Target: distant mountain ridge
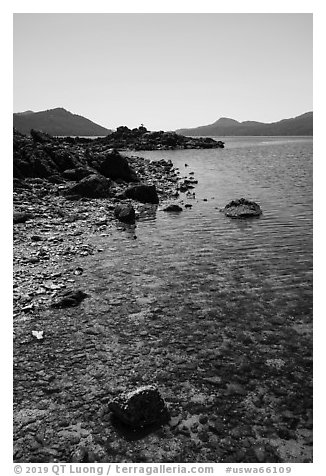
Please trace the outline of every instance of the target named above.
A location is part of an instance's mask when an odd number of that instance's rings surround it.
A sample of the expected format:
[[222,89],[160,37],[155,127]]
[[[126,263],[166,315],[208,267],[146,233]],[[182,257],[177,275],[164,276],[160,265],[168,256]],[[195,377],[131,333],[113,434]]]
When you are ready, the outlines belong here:
[[176,133],[188,136],[244,136],[248,135],[253,136],[276,136],[299,135],[313,136],[313,112],[311,111],[293,118],[280,120],[280,121],[272,123],[263,123],[255,121],[249,121],[239,122],[233,119],[222,117],[212,124],[193,128],[176,130]]
[[112,131],[99,125],[84,117],[70,112],[63,108],[55,108],[53,109],[38,112],[28,111],[13,114],[13,126],[20,132],[24,134],[30,134],[30,130],[34,129],[42,131],[54,136],[105,136],[111,133]]

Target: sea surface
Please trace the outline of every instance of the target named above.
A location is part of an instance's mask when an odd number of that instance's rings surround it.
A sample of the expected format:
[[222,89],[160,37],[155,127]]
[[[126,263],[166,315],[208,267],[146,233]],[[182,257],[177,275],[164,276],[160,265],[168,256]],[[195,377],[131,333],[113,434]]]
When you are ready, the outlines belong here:
[[[193,176],[198,182],[194,190],[195,196],[183,194],[176,200],[193,205],[178,214],[165,213],[159,208],[156,215],[139,220],[136,231],[137,240],[133,239],[131,233],[116,231],[109,239],[111,249],[102,255],[96,271],[97,278],[105,281],[108,271],[122,276],[144,296],[158,304],[172,307],[182,305],[185,314],[194,312],[194,305],[199,314],[204,309],[210,309],[219,313],[240,313],[242,322],[252,318],[253,312],[262,315],[267,320],[276,315],[286,318],[311,320],[312,313],[313,167],[313,143],[311,137],[218,137],[225,142],[225,149],[161,151],[137,151],[137,155],[153,160],[170,159],[180,172],[180,177]],[[230,201],[242,197],[258,202],[264,212],[259,219],[235,220],[224,216],[219,210]]]

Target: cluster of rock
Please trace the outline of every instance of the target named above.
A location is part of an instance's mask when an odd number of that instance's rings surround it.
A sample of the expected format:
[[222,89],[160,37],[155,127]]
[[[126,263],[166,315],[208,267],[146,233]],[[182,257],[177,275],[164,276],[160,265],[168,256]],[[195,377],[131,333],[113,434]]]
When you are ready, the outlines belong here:
[[154,131],[149,131],[143,126],[133,129],[132,130],[125,126],[119,126],[116,131],[102,139],[98,139],[99,142],[104,142],[113,148],[139,150],[164,150],[179,149],[224,148],[224,143],[208,137],[201,138],[187,137],[174,132]]
[[[156,178],[162,180],[167,179],[171,186],[177,182],[177,177],[174,171],[172,162],[163,160],[151,163],[150,161],[136,157],[126,157],[104,142],[100,143],[93,141],[89,143],[77,142],[55,138],[41,132],[32,130],[30,138],[14,130],[13,145],[14,154],[13,161],[14,189],[23,187],[25,179],[42,179],[50,183],[59,185],[60,194],[71,200],[82,198],[107,198],[130,199],[145,203],[158,204],[159,200],[156,184],[160,183]],[[16,221],[25,219],[17,216]]]
[[[14,129],[13,146],[13,174],[15,178],[20,179],[28,177],[36,177],[45,178],[53,183],[62,183],[66,181],[77,181],[85,179],[91,175],[98,175],[113,180],[120,179],[128,182],[137,181],[137,176],[135,172],[129,165],[128,160],[117,151],[105,145],[100,146],[97,144],[92,147],[92,143],[88,146],[83,143],[71,143],[68,141],[52,137],[47,134],[37,131],[31,131],[31,137],[27,137],[15,130]],[[101,196],[105,192],[101,191]]]

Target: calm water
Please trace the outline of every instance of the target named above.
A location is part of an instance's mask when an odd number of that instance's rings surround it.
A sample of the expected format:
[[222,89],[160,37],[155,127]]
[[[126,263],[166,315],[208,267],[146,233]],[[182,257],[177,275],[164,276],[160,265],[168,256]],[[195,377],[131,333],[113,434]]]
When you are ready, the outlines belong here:
[[[222,313],[235,312],[242,314],[242,319],[249,319],[253,312],[269,318],[274,315],[297,319],[311,319],[312,312],[312,138],[252,137],[225,138],[226,148],[213,150],[151,151],[136,153],[154,160],[162,158],[171,159],[174,165],[179,168],[181,178],[193,171],[198,183],[195,189],[195,198],[184,198],[184,203],[191,203],[193,207],[176,215],[157,211],[156,219],[140,220],[137,229],[137,240],[133,240],[128,233],[114,232],[110,239],[110,248],[96,265],[95,280],[112,280],[107,273],[113,271],[130,285],[130,290],[144,297],[144,303],[162,305],[172,310],[179,305],[186,311],[193,312],[193,306],[200,312],[209,309]],[[263,212],[262,218],[242,221],[232,220],[218,210],[233,199],[242,197],[259,202]],[[113,288],[119,291],[119,281]]]

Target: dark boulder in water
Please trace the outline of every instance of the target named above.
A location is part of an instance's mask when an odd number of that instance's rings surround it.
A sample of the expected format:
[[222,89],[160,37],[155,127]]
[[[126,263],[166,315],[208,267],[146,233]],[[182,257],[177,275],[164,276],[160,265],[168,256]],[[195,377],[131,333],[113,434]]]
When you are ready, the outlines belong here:
[[78,195],[82,197],[91,198],[106,198],[112,196],[112,181],[103,176],[97,174],[93,174],[84,178],[78,183],[65,191],[65,195]]
[[128,204],[120,204],[115,207],[114,214],[116,218],[120,221],[125,223],[134,224],[135,222],[135,210],[132,205]]
[[135,185],[137,186],[129,187],[125,192],[125,196],[128,198],[136,200],[142,203],[148,203],[157,204],[159,203],[159,199],[157,193],[155,185]]
[[24,223],[28,220],[34,217],[33,216],[33,215],[29,213],[25,212],[14,212],[13,217],[13,223],[15,224],[20,223]]
[[256,203],[242,198],[240,199],[231,201],[230,203],[226,205],[222,211],[224,212],[226,216],[233,218],[244,218],[260,216],[262,213],[260,206]]
[[171,204],[169,205],[163,209],[163,211],[168,212],[181,212],[183,210],[182,207],[177,204]]
[[111,401],[108,406],[115,416],[124,423],[134,428],[141,427],[158,423],[166,423],[169,417],[167,407],[157,388],[153,385],[148,385],[127,393],[122,394]]

